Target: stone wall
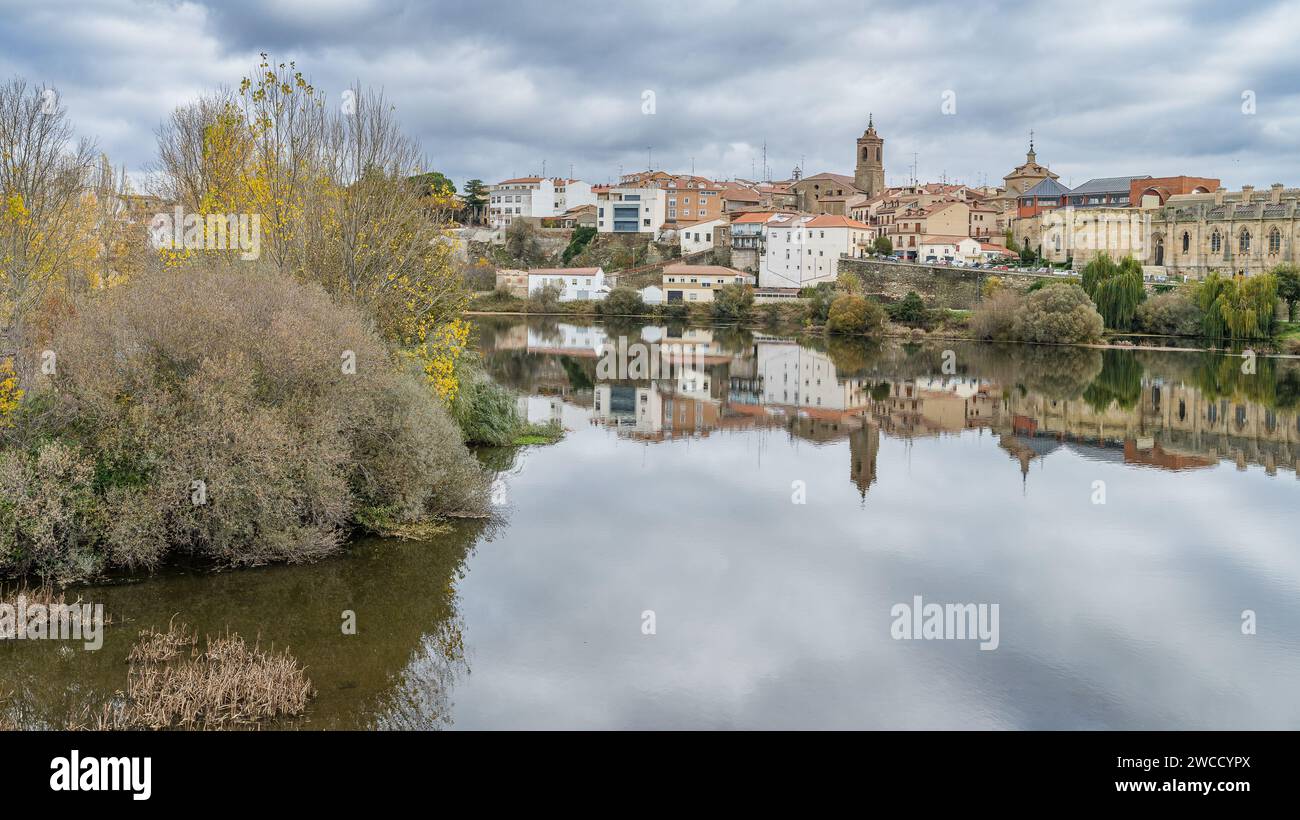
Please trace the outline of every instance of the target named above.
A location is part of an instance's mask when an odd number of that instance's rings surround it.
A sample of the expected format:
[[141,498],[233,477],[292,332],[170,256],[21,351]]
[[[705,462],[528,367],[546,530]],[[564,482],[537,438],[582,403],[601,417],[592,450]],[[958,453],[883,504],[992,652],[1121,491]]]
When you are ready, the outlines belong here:
[[1038,277],[1013,272],[885,262],[873,260],[840,258],[839,271],[855,275],[863,282],[865,293],[889,301],[901,300],[909,291],[916,291],[928,307],[941,307],[969,311],[979,302],[984,281],[991,276],[998,276],[1007,288],[1024,291]]

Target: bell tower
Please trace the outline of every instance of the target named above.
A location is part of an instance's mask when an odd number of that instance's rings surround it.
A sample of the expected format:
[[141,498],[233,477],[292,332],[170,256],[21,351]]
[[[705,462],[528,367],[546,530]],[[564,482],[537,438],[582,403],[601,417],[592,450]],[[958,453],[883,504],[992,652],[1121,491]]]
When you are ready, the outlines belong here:
[[874,196],[884,191],[883,154],[883,141],[874,128],[873,115],[869,115],[868,127],[861,137],[857,139],[855,186],[869,196]]

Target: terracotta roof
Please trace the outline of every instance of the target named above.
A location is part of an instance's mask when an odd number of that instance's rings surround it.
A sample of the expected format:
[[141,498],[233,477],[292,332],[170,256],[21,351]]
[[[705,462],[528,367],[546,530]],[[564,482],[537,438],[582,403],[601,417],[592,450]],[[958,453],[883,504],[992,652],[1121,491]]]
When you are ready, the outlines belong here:
[[714,276],[736,276],[745,277],[749,276],[742,271],[718,265],[692,265],[680,263],[666,266],[663,270],[664,275],[681,275],[688,274]]
[[926,235],[921,237],[921,243],[938,244],[955,244],[972,238],[968,236],[946,235]]
[[542,181],[542,178],[538,177],[524,177],[522,178],[507,179],[496,184],[499,185],[525,183],[538,183]]
[[831,180],[851,188],[857,192],[856,182],[853,177],[845,175],[827,172],[823,172],[809,177],[804,177],[801,181],[805,182],[812,180]]
[[758,212],[748,212],[733,216],[731,220],[732,225],[733,224],[765,223],[777,212],[765,211]]
[[686,223],[677,223],[677,228],[687,228],[703,224],[715,222],[721,222],[727,225],[728,219],[724,214]]
[[838,215],[820,215],[813,218],[806,223],[806,227],[827,228],[842,228],[869,229],[868,225],[850,218]]

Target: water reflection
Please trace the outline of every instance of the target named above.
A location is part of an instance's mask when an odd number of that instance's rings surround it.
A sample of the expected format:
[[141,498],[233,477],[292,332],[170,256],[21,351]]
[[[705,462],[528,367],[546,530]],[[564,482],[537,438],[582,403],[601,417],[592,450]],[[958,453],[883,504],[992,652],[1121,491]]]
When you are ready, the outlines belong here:
[[[1085,457],[1170,470],[1204,469],[1227,460],[1241,469],[1255,463],[1274,476],[1280,469],[1295,473],[1300,453],[1300,363],[1260,359],[1255,374],[1243,372],[1241,358],[1218,354],[980,345],[966,343],[870,344],[862,341],[776,338],[743,330],[631,325],[607,327],[556,322],[511,323],[485,320],[480,328],[483,351],[496,378],[532,394],[552,396],[589,411],[588,423],[608,427],[624,438],[655,442],[740,429],[784,429],[792,436],[816,442],[849,440],[852,480],[864,491],[876,478],[875,454],[880,435],[908,439],[984,430],[1028,473],[1030,463],[1064,447]],[[621,336],[648,343],[693,345],[703,353],[689,365],[675,365],[661,379],[599,380],[597,364],[602,347]],[[952,351],[946,368],[944,350]]]

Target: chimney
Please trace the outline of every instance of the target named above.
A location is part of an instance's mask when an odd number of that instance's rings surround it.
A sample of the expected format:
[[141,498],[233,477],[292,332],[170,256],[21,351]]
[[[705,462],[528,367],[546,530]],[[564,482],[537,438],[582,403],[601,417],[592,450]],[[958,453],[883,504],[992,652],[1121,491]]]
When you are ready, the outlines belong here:
[[1270,187],[1270,202],[1275,205],[1280,204],[1283,188],[1283,183],[1273,183]]
[[1254,189],[1254,185],[1243,185],[1241,191],[1241,204],[1249,204],[1252,200],[1253,193]]
[[1224,195],[1227,189],[1221,186],[1216,189],[1214,196],[1214,204],[1217,206],[1224,204]]

